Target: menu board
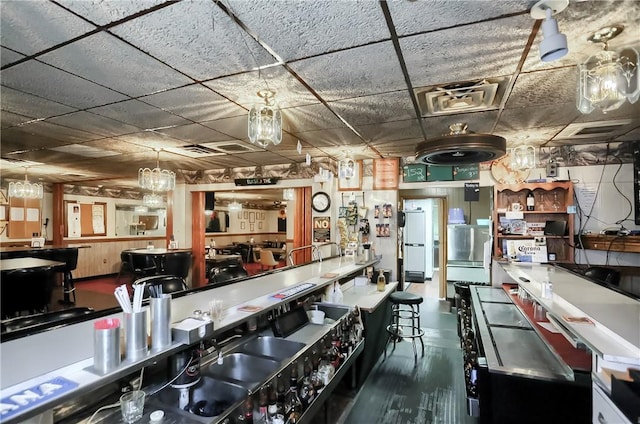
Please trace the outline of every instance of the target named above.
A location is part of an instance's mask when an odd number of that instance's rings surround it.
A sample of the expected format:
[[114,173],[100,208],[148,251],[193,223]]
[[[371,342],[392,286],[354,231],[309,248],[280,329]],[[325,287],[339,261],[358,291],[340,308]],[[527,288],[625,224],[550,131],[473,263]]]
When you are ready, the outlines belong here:
[[411,164],[403,166],[403,182],[423,182],[427,181],[427,173],[425,164]]
[[479,164],[468,164],[470,165],[456,166],[453,167],[453,179],[457,181],[462,180],[470,180],[479,178]]

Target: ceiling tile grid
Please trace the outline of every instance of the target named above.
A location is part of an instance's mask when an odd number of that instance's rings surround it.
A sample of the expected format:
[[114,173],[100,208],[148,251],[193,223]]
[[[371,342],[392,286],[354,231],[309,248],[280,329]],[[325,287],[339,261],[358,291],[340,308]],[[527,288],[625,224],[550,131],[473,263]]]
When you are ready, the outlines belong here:
[[103,1],[104,0],[57,0],[61,5],[84,17],[97,25],[105,25],[125,18],[136,13],[141,12],[157,5],[164,3],[167,0],[143,0],[145,1],[133,0]]
[[8,48],[2,47],[0,50],[0,66],[4,67],[4,66],[17,61],[25,57],[25,55],[19,53],[12,50]]
[[116,136],[140,131],[140,128],[103,116],[93,113],[85,111],[79,111],[47,119],[48,122],[96,134],[105,137]]
[[245,71],[256,67],[276,63],[275,59],[254,40],[247,35],[212,1],[183,1],[114,27],[111,31],[169,65],[198,80],[204,80]]
[[411,94],[406,90],[385,93],[330,102],[329,106],[349,123],[355,126],[416,118],[416,113],[411,100]]
[[[64,114],[77,110],[75,108],[59,103],[6,87],[2,85],[0,100],[1,106],[3,111],[10,111],[37,119],[42,119]],[[2,76],[4,79],[4,72]]]
[[577,75],[575,67],[569,67],[565,68],[552,69],[544,72],[537,72],[527,73],[519,75],[512,91],[506,104],[506,109],[545,105],[550,105],[564,103],[575,102],[576,96]]
[[137,127],[146,130],[188,124],[190,121],[137,100],[131,100],[122,102],[115,103],[90,109],[92,113],[108,117]]

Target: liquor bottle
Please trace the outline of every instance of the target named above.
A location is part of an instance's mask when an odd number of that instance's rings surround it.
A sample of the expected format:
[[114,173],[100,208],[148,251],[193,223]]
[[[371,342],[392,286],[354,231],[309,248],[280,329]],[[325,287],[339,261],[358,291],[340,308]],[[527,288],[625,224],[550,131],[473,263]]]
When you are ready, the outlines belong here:
[[289,390],[286,395],[284,408],[285,412],[285,424],[294,424],[298,423],[302,414],[303,410],[303,406],[299,398],[298,393],[297,387],[293,379],[290,379],[290,385]]
[[342,361],[342,355],[340,351],[340,342],[335,329],[331,332],[331,345],[329,351],[329,358],[331,363],[336,371],[338,369]]
[[324,349],[322,353],[321,360],[318,369],[318,373],[325,386],[330,382],[333,377],[335,373],[335,367],[331,363],[329,356],[329,349],[325,345],[325,339],[323,338],[321,345]]
[[535,198],[533,192],[530,190],[529,190],[526,197],[526,210],[529,211],[534,211],[535,207]]
[[245,401],[243,414],[244,418],[244,423],[247,424],[253,424],[253,413],[254,405],[253,400],[251,396],[249,396],[246,401]]
[[377,291],[382,292],[385,290],[386,282],[386,277],[385,279],[384,273],[382,269],[380,269],[379,272],[377,279]]
[[290,387],[295,387],[297,391],[298,387],[298,366],[296,361],[294,361],[291,366],[290,375]]
[[258,423],[262,423],[266,424],[269,422],[267,410],[268,408],[268,395],[267,386],[261,386],[259,393],[259,406],[257,418],[256,416],[254,420]]
[[305,409],[312,403],[316,396],[315,386],[313,386],[311,377],[312,373],[312,368],[311,363],[308,357],[305,357],[303,365],[304,373],[302,382],[299,389],[299,397],[301,401],[304,408]]

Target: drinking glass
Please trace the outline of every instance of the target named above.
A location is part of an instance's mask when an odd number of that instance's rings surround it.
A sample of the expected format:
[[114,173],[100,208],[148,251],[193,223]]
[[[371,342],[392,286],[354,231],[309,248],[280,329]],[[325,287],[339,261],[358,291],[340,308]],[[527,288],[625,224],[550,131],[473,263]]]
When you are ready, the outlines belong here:
[[220,299],[214,299],[209,302],[210,312],[211,317],[214,321],[218,321],[222,319],[224,315],[224,304],[222,300]]
[[557,191],[554,191],[554,198],[553,205],[552,205],[554,210],[557,211],[560,209],[560,204],[558,200]]
[[539,197],[537,202],[537,206],[538,210],[543,211],[545,210],[545,194],[540,192]]
[[137,390],[123,394],[120,398],[120,405],[123,421],[128,424],[133,423],[141,419],[143,415],[145,398],[145,391]]

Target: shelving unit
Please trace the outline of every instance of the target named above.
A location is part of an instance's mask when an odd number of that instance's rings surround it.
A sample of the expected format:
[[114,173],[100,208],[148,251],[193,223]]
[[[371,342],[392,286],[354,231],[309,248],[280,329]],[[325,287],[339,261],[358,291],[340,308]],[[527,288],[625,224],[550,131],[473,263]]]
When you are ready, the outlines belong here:
[[[526,183],[510,185],[495,185],[494,190],[493,226],[494,246],[494,255],[500,258],[504,256],[503,242],[510,239],[522,240],[533,239],[537,237],[545,237],[547,244],[547,252],[555,254],[555,259],[548,262],[574,263],[574,251],[573,247],[574,231],[574,214],[567,213],[567,207],[573,205],[574,191],[572,182],[554,182],[552,183]],[[517,203],[526,209],[526,197],[529,191],[533,192],[535,201],[535,209],[531,211],[522,211],[522,220],[526,222],[527,226],[533,223],[539,223],[544,229],[544,224],[548,221],[567,221],[567,231],[565,235],[536,235],[528,233],[524,234],[506,234],[500,224],[500,218],[506,216],[507,212],[512,211],[513,204]]]

